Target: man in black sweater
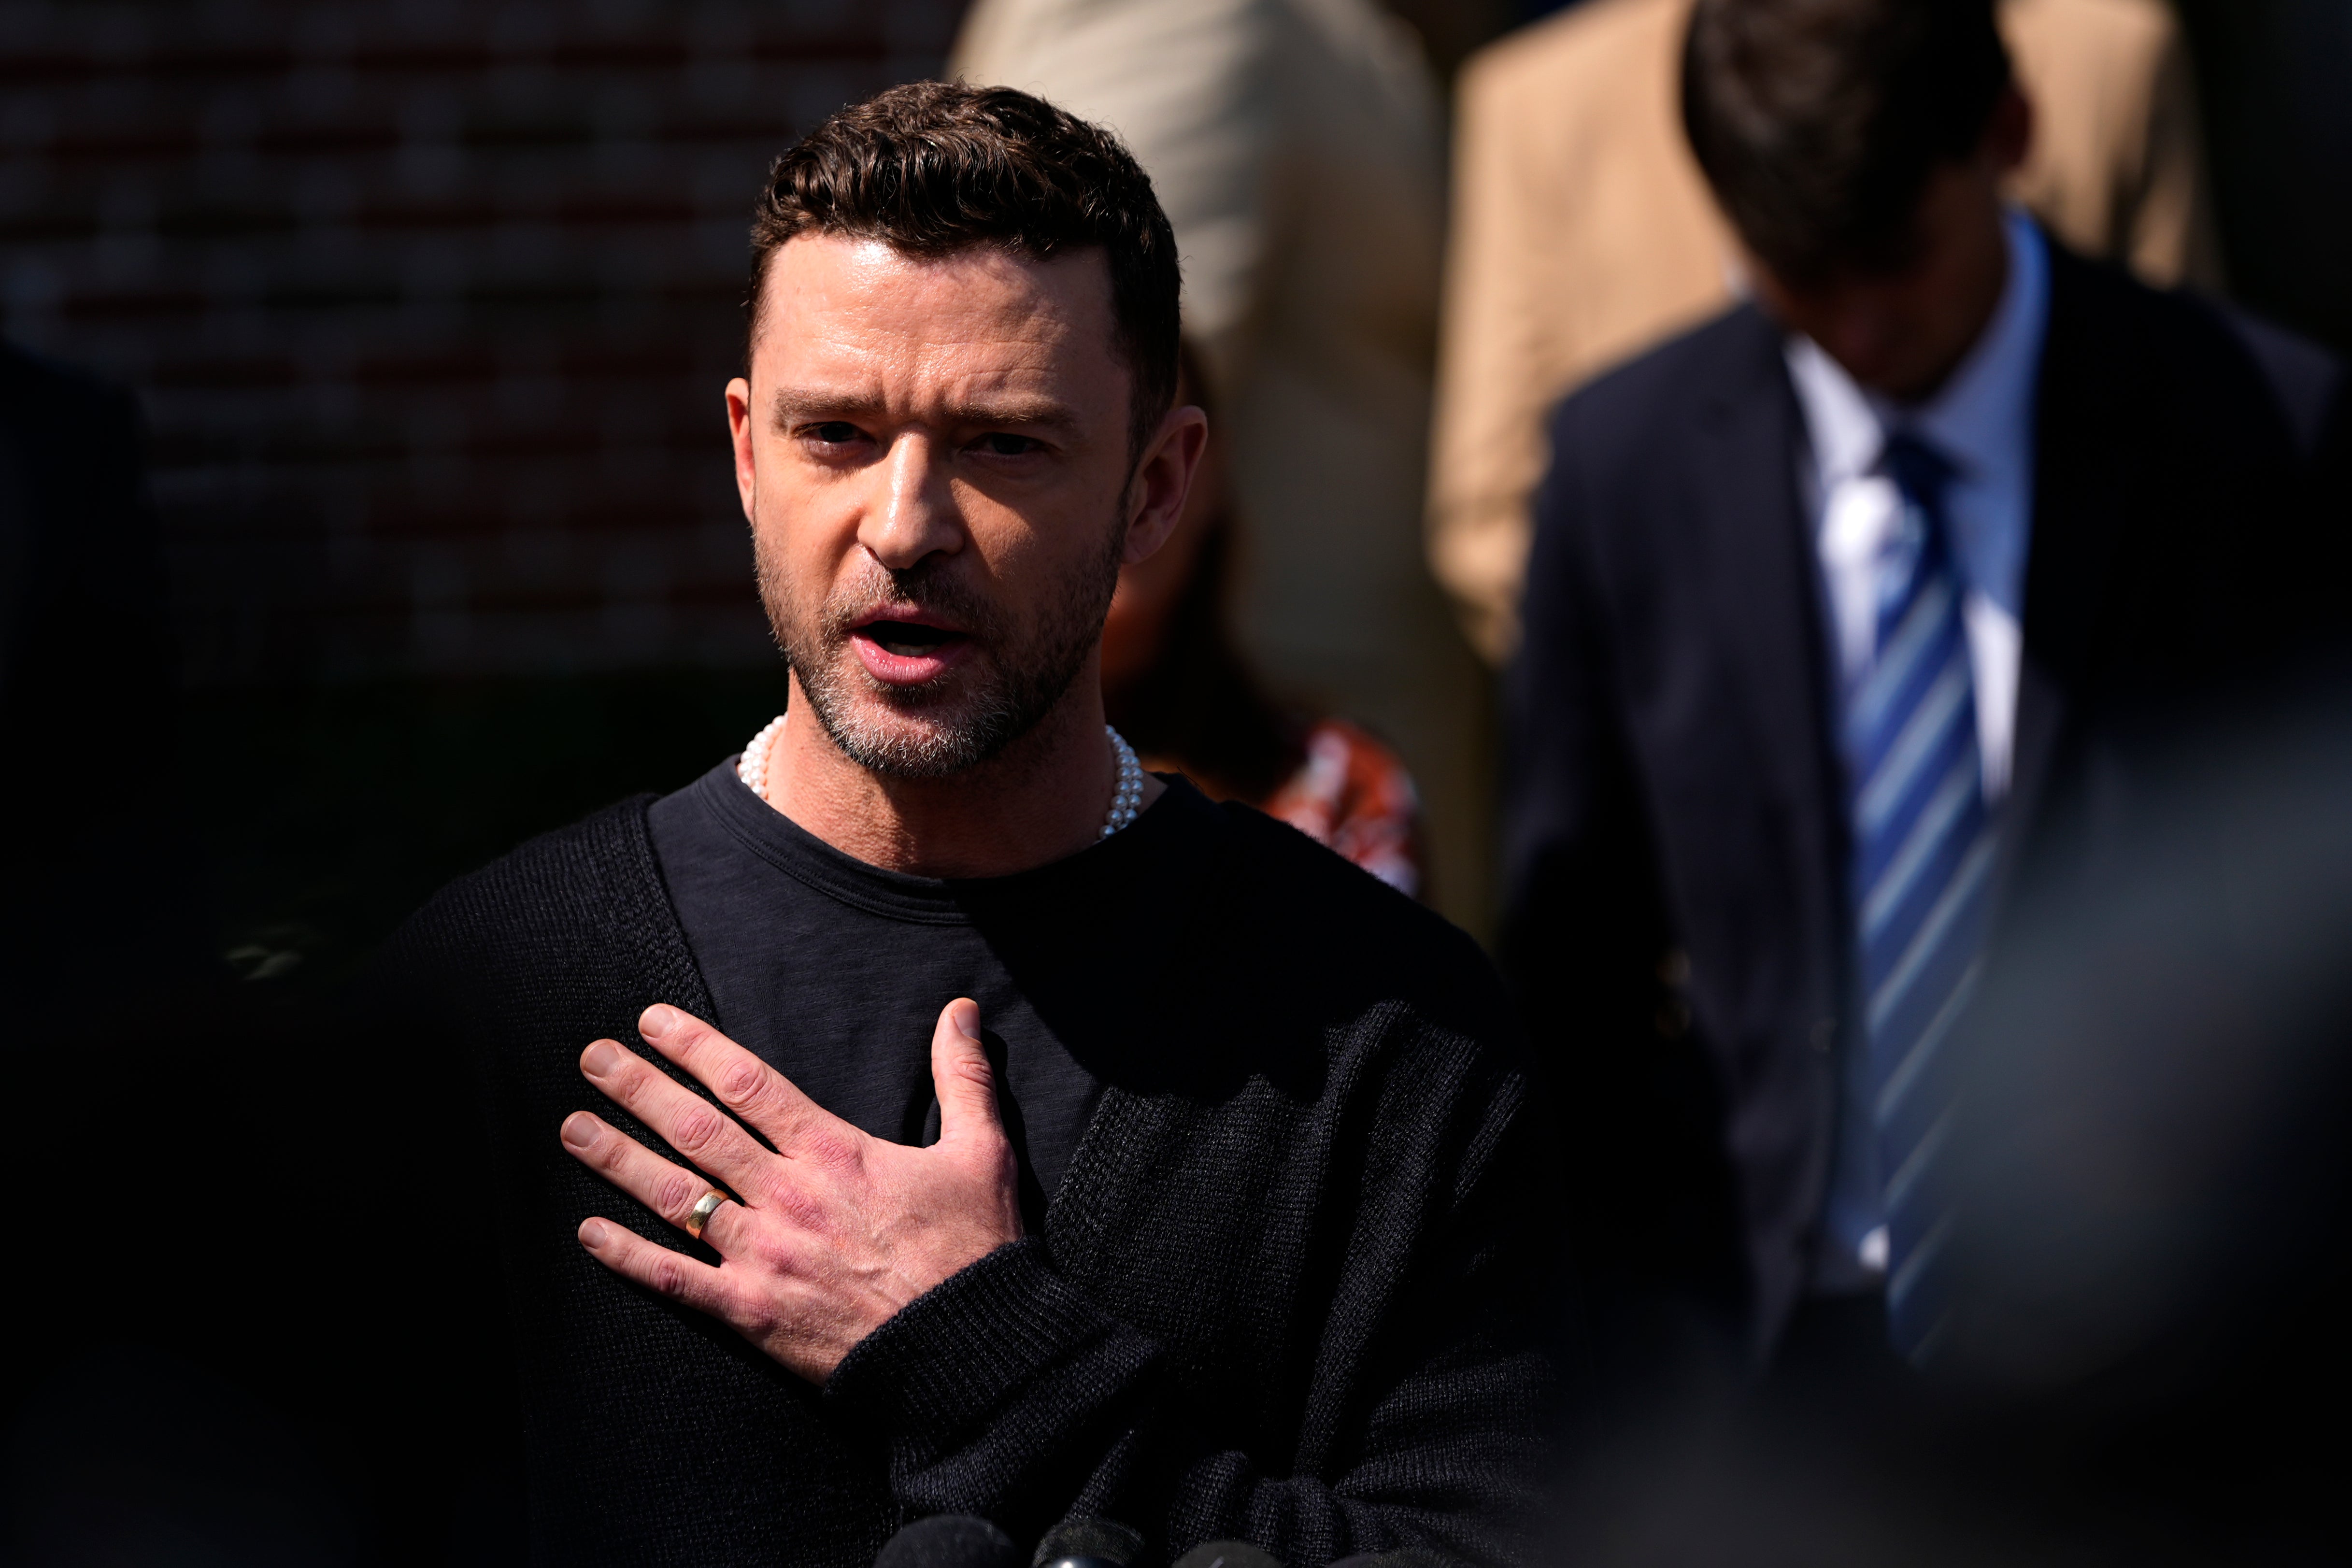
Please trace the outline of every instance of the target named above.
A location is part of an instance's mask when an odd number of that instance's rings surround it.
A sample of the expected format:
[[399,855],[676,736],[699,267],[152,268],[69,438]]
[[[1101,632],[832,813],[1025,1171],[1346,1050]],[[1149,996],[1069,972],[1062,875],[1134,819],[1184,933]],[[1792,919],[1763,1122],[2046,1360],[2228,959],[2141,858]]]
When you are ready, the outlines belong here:
[[479,1084],[489,1148],[463,1179],[491,1225],[512,1302],[534,1556],[548,1561],[859,1563],[910,1518],[976,1513],[1028,1540],[1073,1513],[1123,1521],[1166,1558],[1210,1538],[1248,1537],[1297,1565],[1404,1544],[1478,1559],[1500,1551],[1518,1498],[1541,1368],[1528,1312],[1540,1183],[1499,983],[1463,935],[1291,830],[1141,771],[1102,718],[1097,645],[1120,564],[1155,551],[1177,519],[1207,431],[1200,410],[1172,405],[1180,286],[1171,234],[1142,173],[1112,137],[1022,93],[922,83],[840,111],[777,163],[757,216],[748,374],[727,388],[738,479],[791,689],[787,713],[694,785],[545,837],[441,893],[394,943],[380,992],[461,1049]]

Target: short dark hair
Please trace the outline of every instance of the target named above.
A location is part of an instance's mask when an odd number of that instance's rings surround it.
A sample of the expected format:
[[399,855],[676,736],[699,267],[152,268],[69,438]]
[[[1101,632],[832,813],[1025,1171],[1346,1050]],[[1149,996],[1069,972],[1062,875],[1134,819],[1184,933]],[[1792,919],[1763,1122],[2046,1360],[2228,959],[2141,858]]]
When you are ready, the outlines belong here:
[[1920,197],[1937,166],[1964,159],[1979,145],[2012,77],[1990,0],[1697,0],[1686,36],[1682,77],[1684,123],[1696,156],[1732,224],[1763,264],[1791,281],[1812,281],[1843,266],[1875,271],[1904,264]]
[[1107,258],[1115,322],[1113,352],[1130,373],[1129,448],[1134,462],[1172,403],[1177,380],[1181,277],[1172,229],[1144,171],[1114,134],[1029,94],[1004,88],[925,81],[894,87],[835,112],[774,162],[753,220],[746,345],[759,331],[765,276],[773,253],[795,236],[816,234],[877,239],[911,257],[940,257],[983,245],[1039,260],[1099,247]]

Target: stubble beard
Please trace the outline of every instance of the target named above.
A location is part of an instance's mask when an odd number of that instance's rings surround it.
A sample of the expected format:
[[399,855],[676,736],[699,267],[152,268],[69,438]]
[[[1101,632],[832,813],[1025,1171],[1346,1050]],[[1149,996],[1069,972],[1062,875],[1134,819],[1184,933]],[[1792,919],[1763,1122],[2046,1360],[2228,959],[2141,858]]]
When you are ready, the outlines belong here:
[[[906,571],[893,571],[863,555],[861,571],[810,612],[799,607],[790,577],[755,532],[756,579],[772,633],[814,716],[836,748],[857,766],[881,777],[911,780],[950,779],[990,761],[1033,730],[1062,700],[1099,638],[1118,582],[1126,530],[1108,529],[1108,548],[1048,589],[1037,617],[1026,626],[929,559]],[[931,680],[911,687],[887,685],[871,677],[847,645],[851,625],[885,599],[911,604],[950,618],[976,644],[972,656]]]

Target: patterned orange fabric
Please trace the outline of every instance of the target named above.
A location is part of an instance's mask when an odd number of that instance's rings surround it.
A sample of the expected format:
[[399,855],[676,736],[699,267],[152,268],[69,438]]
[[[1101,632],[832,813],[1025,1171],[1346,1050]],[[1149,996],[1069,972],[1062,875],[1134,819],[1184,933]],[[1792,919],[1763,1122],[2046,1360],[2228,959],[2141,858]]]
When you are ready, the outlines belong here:
[[1369,733],[1343,721],[1329,718],[1315,724],[1307,735],[1306,761],[1263,806],[1264,810],[1295,826],[1405,893],[1419,897],[1425,882],[1425,858],[1420,832],[1420,806],[1413,781],[1396,754]]

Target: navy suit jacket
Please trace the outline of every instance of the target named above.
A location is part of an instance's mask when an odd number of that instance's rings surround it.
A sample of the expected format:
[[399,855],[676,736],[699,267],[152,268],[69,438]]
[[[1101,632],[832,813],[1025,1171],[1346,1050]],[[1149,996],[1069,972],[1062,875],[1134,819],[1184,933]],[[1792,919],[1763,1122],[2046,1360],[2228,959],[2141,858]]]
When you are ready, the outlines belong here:
[[[1833,742],[1834,676],[1815,552],[1797,487],[1803,424],[1774,324],[1744,305],[1591,385],[1559,408],[1525,595],[1525,641],[1508,683],[1504,963],[1521,993],[1579,1178],[1570,1237],[1589,1278],[1665,1288],[1707,1305],[1759,1354],[1768,1350],[1804,1288],[1831,1158],[1852,973],[1844,787]],[[2165,735],[2200,707],[2295,654],[2327,624],[2325,556],[2341,552],[2343,515],[2315,451],[2340,464],[2344,424],[2330,363],[2312,349],[2185,296],[2162,294],[2053,247],[2052,309],[2037,389],[2036,465],[2011,795],[2003,810],[2002,888],[2095,844]]]

